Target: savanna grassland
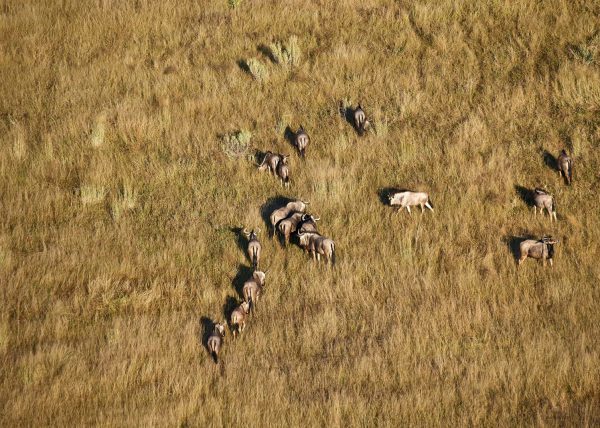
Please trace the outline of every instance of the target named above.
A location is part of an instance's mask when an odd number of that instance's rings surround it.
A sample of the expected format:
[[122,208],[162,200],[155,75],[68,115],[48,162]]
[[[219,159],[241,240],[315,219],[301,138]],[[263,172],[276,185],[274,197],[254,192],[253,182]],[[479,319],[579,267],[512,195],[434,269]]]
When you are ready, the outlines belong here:
[[[600,2],[567,0],[411,1],[242,0],[228,1],[3,0],[0,11],[0,425],[210,426],[533,425],[600,425],[600,220],[597,188],[600,183]],[[221,321],[250,272],[236,228],[262,227],[263,266],[268,269],[265,293],[243,336],[235,341],[227,334],[220,365],[214,365],[202,343],[208,320]],[[320,220],[320,231],[336,241],[337,263],[334,269],[313,263],[295,245],[285,250],[268,236],[264,212],[282,197],[309,199]],[[530,259],[517,269],[513,249],[519,238],[546,234],[559,238],[552,269]],[[382,202],[387,187],[406,187],[430,192],[436,212],[396,214]],[[291,188],[283,189],[274,177],[256,172],[254,151],[291,153]],[[522,191],[542,185],[557,197],[558,223],[534,216]],[[375,127],[361,139],[339,111],[360,102]],[[567,188],[550,164],[563,146],[574,156],[574,183]],[[296,129],[302,123],[312,138],[305,161],[300,160],[285,137],[286,126]],[[251,134],[248,150],[232,157],[227,135],[241,130]],[[275,43],[294,43],[288,62],[275,60]]]

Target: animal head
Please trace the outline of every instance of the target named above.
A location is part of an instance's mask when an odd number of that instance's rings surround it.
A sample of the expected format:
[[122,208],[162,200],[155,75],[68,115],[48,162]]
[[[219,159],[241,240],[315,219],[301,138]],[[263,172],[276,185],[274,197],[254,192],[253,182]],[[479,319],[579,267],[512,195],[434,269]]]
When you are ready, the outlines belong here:
[[561,151],[561,155],[566,156],[567,156],[567,153],[565,149],[562,149]]
[[311,220],[314,222],[319,221],[320,219],[320,217],[315,217],[314,215],[310,214],[303,214],[301,220],[304,222]]
[[541,195],[546,195],[547,193],[544,189],[540,188],[535,188],[534,191],[536,194]]
[[249,301],[245,301],[240,304],[240,308],[242,309],[244,313],[249,313],[250,311],[250,305],[251,305]]
[[541,240],[544,244],[553,245],[558,243],[559,242],[558,239],[553,238],[550,236],[543,236]]
[[254,279],[262,285],[264,285],[266,277],[266,270],[265,272],[261,271],[254,271],[253,276]]
[[280,159],[281,164],[286,165],[288,164],[288,159],[290,155],[286,155],[282,154],[280,155],[281,159],[281,161]]
[[224,323],[216,323],[214,327],[214,332],[217,333],[223,337],[225,336],[226,332]]

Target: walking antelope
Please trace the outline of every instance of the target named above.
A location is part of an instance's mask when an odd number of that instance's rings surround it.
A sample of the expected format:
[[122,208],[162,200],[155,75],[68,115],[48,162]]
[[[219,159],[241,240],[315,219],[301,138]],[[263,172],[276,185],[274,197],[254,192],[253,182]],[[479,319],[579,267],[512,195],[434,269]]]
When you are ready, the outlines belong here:
[[312,252],[313,258],[320,262],[321,255],[325,256],[325,262],[330,261],[333,267],[335,263],[335,245],[333,240],[325,237],[315,232],[299,232],[298,235],[301,247],[307,251]]
[[302,125],[301,125],[297,133],[295,134],[294,139],[294,144],[298,150],[301,157],[304,158],[305,156],[305,151],[310,141],[308,134],[305,131]]
[[207,348],[215,363],[218,363],[218,357],[225,335],[225,325],[221,323],[217,323],[214,327],[213,331],[208,338],[207,343]]
[[541,259],[544,267],[547,259],[552,267],[553,264],[554,246],[559,240],[546,236],[545,236],[539,240],[529,239],[520,243],[519,248],[519,254],[518,265],[521,265],[526,258],[530,257],[536,259]]
[[254,269],[258,268],[260,261],[261,249],[261,245],[257,237],[257,234],[260,233],[260,229],[254,230],[254,229],[249,233],[244,227],[243,233],[247,236],[248,240],[247,252],[248,256],[252,263]]
[[306,212],[306,206],[310,204],[307,200],[306,202],[299,200],[295,201],[292,201],[286,204],[285,206],[275,210],[271,213],[270,217],[270,221],[273,228],[273,238],[275,235],[276,227],[279,222],[284,219],[288,217],[291,213],[296,212]]
[[289,168],[287,163],[287,159],[290,155],[284,155],[284,156],[277,166],[276,172],[281,181],[281,184],[286,187],[289,187],[289,183],[290,179],[289,174]]
[[266,281],[266,272],[254,271],[252,278],[246,281],[243,286],[242,290],[245,301],[251,304],[251,310],[254,311],[256,307]]
[[276,174],[278,164],[283,161],[286,162],[287,160],[283,155],[274,153],[270,151],[267,151],[263,160],[262,163],[258,165],[258,169],[261,171],[267,170],[274,175]]
[[312,215],[308,214],[304,214],[301,219],[301,221],[300,225],[298,229],[298,232],[318,232],[316,222],[320,220],[320,217],[315,217]]
[[370,123],[365,114],[360,104],[359,104],[353,113],[354,125],[359,134],[362,135],[364,134],[370,125]]
[[399,213],[405,207],[410,214],[411,212],[410,207],[413,206],[417,206],[417,205],[421,207],[421,212],[423,212],[425,206],[433,212],[433,205],[427,193],[423,192],[402,191],[389,196],[390,206],[400,206],[397,212]]
[[301,221],[304,215],[302,212],[294,212],[286,218],[282,220],[278,223],[277,227],[282,236],[283,236],[285,245],[288,246],[292,233],[296,232]]
[[560,176],[564,176],[566,181],[569,186],[572,180],[572,159],[568,155],[564,149],[563,149],[560,154],[557,161],[559,174]]
[[546,209],[550,217],[551,222],[552,219],[557,220],[556,206],[556,202],[553,196],[549,194],[544,190],[539,188],[535,188],[533,197],[534,205],[534,212],[536,216],[538,208],[543,215],[543,210]]
[[238,333],[242,333],[245,327],[247,316],[249,314],[251,307],[251,301],[244,301],[236,308],[232,312],[230,318],[230,327],[233,333],[234,339]]

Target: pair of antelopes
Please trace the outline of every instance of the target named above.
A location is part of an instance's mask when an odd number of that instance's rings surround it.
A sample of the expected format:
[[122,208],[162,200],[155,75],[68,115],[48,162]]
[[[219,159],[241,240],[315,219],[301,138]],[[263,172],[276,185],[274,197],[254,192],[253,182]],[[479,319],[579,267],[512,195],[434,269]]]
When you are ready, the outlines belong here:
[[[289,187],[290,181],[290,174],[288,161],[289,155],[267,151],[262,161],[258,166],[259,171],[263,171],[267,170],[279,178],[283,186]],[[306,157],[306,150],[310,142],[310,138],[304,128],[302,124],[293,137],[293,144],[302,158]],[[369,127],[370,123],[365,114],[360,104],[353,112],[354,127],[360,135],[363,135]]]
[[[253,272],[252,277],[245,282],[242,288],[244,300],[230,313],[229,325],[234,338],[244,330],[250,313],[254,311],[262,293],[266,283],[266,275],[267,271],[262,271],[258,270],[260,261],[262,247],[258,239],[259,229],[248,232],[244,227],[243,232],[249,240],[246,249],[248,257],[251,261],[253,266]],[[224,341],[225,333],[225,323],[216,323],[207,341],[207,348],[215,363],[218,363],[218,359],[219,353]]]
[[316,222],[320,220],[320,217],[316,217],[305,212],[309,202],[298,200],[289,202],[284,206],[273,211],[270,216],[270,221],[273,228],[273,238],[277,230],[282,235],[286,247],[289,242],[292,234],[295,233],[299,240],[300,247],[312,255],[314,259],[320,261],[322,255],[326,263],[330,262],[332,266],[335,264],[335,245],[334,241],[321,235],[318,231]]

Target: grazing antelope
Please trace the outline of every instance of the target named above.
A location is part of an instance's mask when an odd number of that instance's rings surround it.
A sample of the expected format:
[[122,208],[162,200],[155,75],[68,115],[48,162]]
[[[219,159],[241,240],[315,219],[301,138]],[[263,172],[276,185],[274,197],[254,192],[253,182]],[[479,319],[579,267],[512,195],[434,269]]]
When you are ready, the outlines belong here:
[[276,172],[281,181],[281,184],[286,187],[289,187],[290,178],[289,175],[289,168],[287,164],[287,157],[289,157],[289,155],[284,155],[283,159],[281,160],[277,166]]
[[301,212],[294,212],[286,218],[282,220],[278,223],[277,227],[279,231],[284,238],[284,242],[286,246],[288,245],[291,237],[292,233],[296,232],[298,226],[302,220],[304,214]]
[[307,200],[306,202],[299,200],[295,201],[292,201],[286,204],[285,206],[275,210],[271,213],[270,217],[270,221],[273,228],[273,237],[275,236],[275,232],[277,224],[282,220],[288,217],[290,213],[297,212],[306,212],[306,206],[310,204]]
[[550,217],[550,221],[554,218],[555,222],[557,220],[556,205],[555,198],[544,190],[539,188],[535,188],[533,197],[534,205],[534,212],[536,216],[538,208],[539,208],[541,214],[543,214],[543,210],[546,209]]
[[564,149],[563,149],[560,154],[557,161],[559,174],[562,178],[563,174],[568,185],[570,185],[572,180],[572,159],[568,155]]
[[274,175],[276,174],[277,167],[279,163],[283,160],[283,155],[274,153],[270,151],[267,151],[263,160],[258,166],[259,171],[267,170]]
[[433,205],[427,193],[423,192],[401,191],[388,196],[389,200],[391,206],[399,205],[398,213],[404,208],[406,208],[410,215],[411,213],[410,207],[420,205],[422,212],[424,212],[424,207],[426,207],[432,211],[433,211]]
[[233,333],[234,339],[238,333],[242,333],[244,329],[246,324],[246,320],[251,308],[251,300],[243,302],[236,308],[232,311],[230,318],[230,327]]
[[312,215],[308,214],[304,214],[301,219],[300,227],[298,228],[298,232],[318,232],[316,222],[320,220],[320,217],[315,217]]
[[359,134],[362,135],[364,134],[370,125],[369,121],[366,117],[365,113],[359,103],[353,114],[354,125]]
[[322,254],[324,257],[326,262],[330,261],[333,266],[335,263],[335,245],[333,240],[325,237],[315,232],[299,232],[298,235],[301,247],[307,251],[311,252],[315,260],[320,261]]
[[261,245],[257,237],[257,234],[260,233],[260,229],[254,230],[254,229],[249,233],[244,227],[243,232],[247,237],[248,241],[247,252],[248,256],[252,263],[254,269],[258,268],[260,261],[261,249]]
[[539,240],[529,239],[521,242],[519,248],[520,252],[519,256],[518,265],[521,265],[524,260],[529,257],[536,259],[541,259],[544,267],[547,259],[552,267],[553,264],[554,244],[558,243],[558,240],[548,236],[545,236]]
[[213,331],[208,338],[207,343],[207,348],[215,363],[218,363],[218,355],[224,339],[225,335],[225,327],[223,323],[217,323],[214,327]]
[[295,135],[294,140],[294,144],[298,150],[301,157],[304,158],[305,156],[305,151],[310,141],[308,134],[305,131],[302,125],[301,125],[298,131]]
[[244,298],[246,302],[251,303],[251,310],[254,311],[263,289],[265,285],[266,279],[266,272],[254,271],[252,278],[245,282],[242,290]]

